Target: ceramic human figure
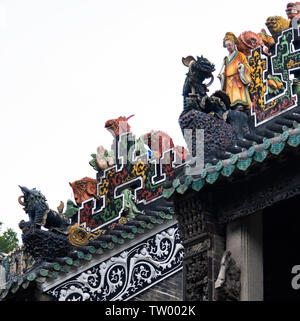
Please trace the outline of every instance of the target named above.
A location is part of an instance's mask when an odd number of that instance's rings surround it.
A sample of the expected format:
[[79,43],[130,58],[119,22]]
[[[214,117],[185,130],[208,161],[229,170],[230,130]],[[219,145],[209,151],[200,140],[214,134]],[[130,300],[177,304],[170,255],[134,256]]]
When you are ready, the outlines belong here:
[[228,56],[224,58],[224,62],[220,73],[218,77],[221,81],[221,88],[229,95],[231,103],[231,108],[241,110],[249,110],[251,107],[251,101],[248,90],[248,86],[251,82],[250,71],[250,67],[247,60],[246,56],[242,53],[237,50],[236,45],[238,40],[233,33],[226,33],[225,37],[223,41],[223,45],[228,51]]

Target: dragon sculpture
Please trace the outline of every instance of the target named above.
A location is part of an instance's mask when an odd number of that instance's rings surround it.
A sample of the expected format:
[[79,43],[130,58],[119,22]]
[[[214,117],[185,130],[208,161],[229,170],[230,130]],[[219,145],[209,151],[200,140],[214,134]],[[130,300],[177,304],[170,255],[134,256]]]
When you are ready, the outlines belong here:
[[[209,97],[207,94],[208,88],[212,83],[214,78],[213,73],[215,70],[215,66],[202,56],[196,59],[191,56],[182,59],[183,64],[189,68],[183,87],[184,109],[179,118],[179,123],[190,152],[193,157],[197,156],[197,148],[196,141],[197,129],[204,129],[204,155],[205,161],[209,161],[210,157],[216,156],[220,151],[224,151],[226,147],[230,145],[239,137],[249,130],[247,122],[248,117],[246,113],[235,110],[230,110],[230,100],[227,94],[223,91],[217,91]],[[206,79],[210,80],[208,84],[203,83]]]
[[135,115],[132,115],[128,117],[120,117],[116,119],[111,119],[106,121],[105,126],[106,129],[109,130],[114,137],[117,136],[121,135],[123,133],[130,132],[130,126],[128,122],[128,120],[134,116]]

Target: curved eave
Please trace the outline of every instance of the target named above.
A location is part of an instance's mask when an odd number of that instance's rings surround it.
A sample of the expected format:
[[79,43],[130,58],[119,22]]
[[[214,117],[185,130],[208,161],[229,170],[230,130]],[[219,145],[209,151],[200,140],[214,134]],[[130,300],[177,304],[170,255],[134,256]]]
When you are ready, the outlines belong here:
[[178,178],[173,181],[171,186],[168,186],[163,189],[163,196],[167,199],[169,199],[177,193],[183,195],[190,189],[198,192],[206,186],[208,185],[217,184],[222,179],[233,177],[236,172],[239,171],[245,172],[256,163],[264,163],[272,154],[276,156],[284,152],[287,147],[297,148],[300,143],[300,125],[296,124],[293,129],[285,129],[282,134],[275,134],[275,137],[269,139],[265,138],[263,139],[263,143],[259,144],[255,143],[249,148],[244,148],[242,152],[235,154],[231,154],[228,159],[218,161],[216,165],[206,164],[205,168],[197,175],[185,175]]
[[[35,264],[22,275],[7,283],[5,288],[0,290],[0,301],[11,295],[15,295],[19,290],[27,289],[31,282],[35,282],[40,285],[55,279],[63,278],[75,271],[79,271],[80,267],[84,267],[86,264],[94,259],[101,260],[109,255],[112,249],[117,248],[121,251],[132,240],[144,234],[148,236],[155,227],[160,225],[164,226],[174,219],[174,211],[172,207],[167,207],[165,208],[161,208],[155,214],[152,210],[152,215],[144,215],[145,221],[141,220],[141,222],[147,221],[146,224],[142,224],[140,228],[134,229],[134,233],[124,233],[121,237],[114,238],[114,242],[103,241],[94,243],[90,245],[79,247],[74,247],[75,251],[72,253],[72,257],[57,258],[52,262],[39,262]],[[112,235],[108,229],[106,236],[107,235]],[[129,221],[127,225],[131,224]]]

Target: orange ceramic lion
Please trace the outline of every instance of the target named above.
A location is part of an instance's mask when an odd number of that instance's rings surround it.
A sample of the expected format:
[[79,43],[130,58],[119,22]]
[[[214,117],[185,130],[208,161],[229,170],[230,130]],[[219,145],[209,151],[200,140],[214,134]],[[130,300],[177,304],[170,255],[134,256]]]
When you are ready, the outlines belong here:
[[268,36],[263,29],[261,33],[255,33],[251,31],[246,31],[240,34],[238,38],[237,49],[241,52],[245,54],[246,56],[250,56],[251,54],[251,50],[252,50],[259,47],[260,46],[263,48],[263,52],[267,55],[271,55],[268,51],[269,47],[275,44],[274,39],[270,36]]
[[85,177],[80,180],[75,181],[72,183],[70,183],[71,188],[72,187],[74,195],[75,203],[80,204],[85,201],[92,198],[100,199],[97,195],[97,186],[98,180],[87,177]]

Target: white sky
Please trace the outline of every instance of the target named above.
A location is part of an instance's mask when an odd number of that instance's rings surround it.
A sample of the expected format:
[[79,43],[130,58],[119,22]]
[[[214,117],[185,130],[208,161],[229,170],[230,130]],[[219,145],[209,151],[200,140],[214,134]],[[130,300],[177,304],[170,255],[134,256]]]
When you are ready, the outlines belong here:
[[69,183],[86,176],[96,178],[96,173],[89,164],[90,156],[100,144],[109,149],[113,137],[104,128],[105,120],[135,114],[130,123],[133,132],[138,136],[153,129],[166,131],[173,139],[175,144],[184,145],[178,121],[182,108],[182,89],[187,69],[181,62],[181,58],[188,55],[199,56],[203,55],[216,65],[215,82],[209,94],[221,88],[216,76],[220,69],[226,52],[221,43],[226,31],[231,31],[238,35],[247,29],[258,33],[265,25],[266,17],[273,15],[280,15],[286,18],[285,9],[288,1],[249,1],[151,0],[0,0],[0,200],[0,221],[4,223],[4,229],[10,227],[19,233],[18,222],[28,218],[16,199],[22,194],[18,185],[24,185],[30,188],[36,187],[45,195],[51,208],[55,210],[61,200],[65,202],[73,196]]

